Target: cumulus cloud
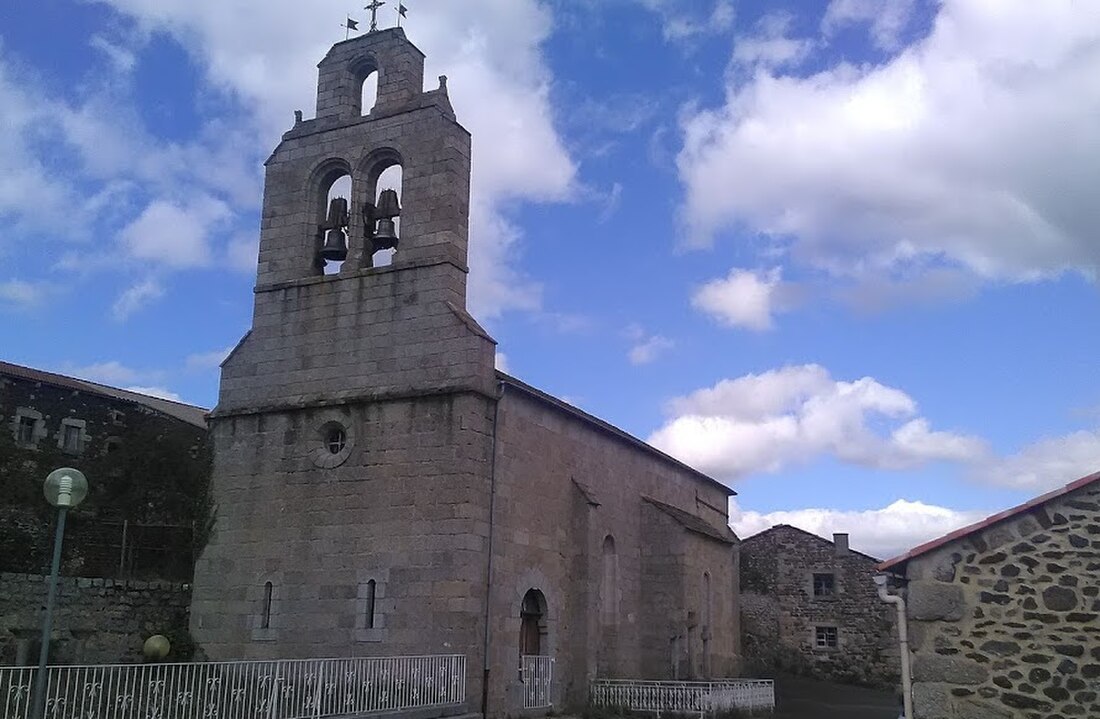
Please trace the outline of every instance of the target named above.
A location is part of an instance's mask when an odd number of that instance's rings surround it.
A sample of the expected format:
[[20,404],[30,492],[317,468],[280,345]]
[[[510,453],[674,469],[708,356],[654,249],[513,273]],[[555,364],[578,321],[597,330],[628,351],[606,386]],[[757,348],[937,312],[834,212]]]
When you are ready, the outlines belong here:
[[627,354],[628,359],[632,365],[642,365],[651,363],[657,359],[663,354],[675,346],[674,341],[661,335],[648,333],[641,325],[633,324],[628,327],[624,333],[631,344]]
[[234,348],[234,346],[229,346],[224,348],[207,352],[195,353],[188,356],[185,361],[185,368],[192,371],[201,371],[218,368],[225,359]]
[[821,31],[829,38],[845,27],[855,25],[866,25],[871,39],[876,47],[883,50],[894,50],[899,47],[901,35],[910,22],[914,7],[914,0],[892,0],[884,3],[878,0],[831,0],[821,21]]
[[760,68],[748,78],[731,77],[721,108],[687,110],[682,121],[684,143],[677,162],[686,193],[687,244],[707,247],[721,231],[740,227],[785,241],[792,260],[839,276],[870,276],[903,268],[916,274],[942,267],[961,269],[984,280],[1030,281],[1076,270],[1094,278],[1100,265],[1100,244],[1094,240],[1100,212],[1093,193],[1100,180],[1100,84],[1100,5],[1057,0],[1041,3],[1019,0],[999,3],[942,3],[928,35],[878,65],[837,64],[807,77]]
[[887,559],[901,554],[911,548],[984,518],[990,512],[980,511],[962,511],[915,501],[900,499],[883,508],[867,510],[843,510],[820,508],[807,508],[763,513],[742,509],[735,500],[730,503],[730,523],[734,530],[742,539],[780,524],[791,525],[831,540],[833,533],[848,533],[852,548],[882,559]]
[[225,203],[210,197],[203,197],[191,203],[184,204],[161,200],[152,201],[140,215],[121,231],[120,240],[127,254],[134,258],[178,269],[208,265],[212,257],[210,233],[231,216],[231,211]]
[[130,386],[123,388],[129,391],[177,402],[182,402],[181,396],[169,389],[159,386]]
[[916,403],[908,394],[867,377],[848,382],[834,379],[827,370],[817,365],[800,365],[729,379],[669,402],[669,419],[648,438],[649,443],[717,478],[729,481],[753,472],[775,472],[825,455],[860,466],[891,470],[909,468],[935,461],[973,462],[987,455],[986,443],[973,436],[931,429],[927,420],[919,415]]
[[124,291],[116,300],[112,306],[112,317],[119,322],[125,321],[135,312],[162,297],[165,291],[159,282],[153,278],[149,278],[140,282]]
[[776,12],[764,16],[757,24],[754,34],[740,35],[735,40],[732,60],[735,64],[768,68],[778,68],[786,66],[796,66],[806,59],[814,48],[816,42],[808,38],[796,38],[789,36],[794,17],[788,12]]
[[987,482],[1040,492],[1061,486],[1075,479],[1100,471],[1100,429],[1078,431],[1064,436],[1041,439],[1022,448],[1019,452],[1003,458],[993,459],[974,470],[976,477]]
[[159,372],[138,370],[123,364],[116,360],[111,360],[87,365],[80,365],[66,364],[63,370],[65,374],[91,381],[108,385],[117,386],[142,382],[157,382],[163,375]]
[[500,371],[506,373],[510,373],[510,369],[508,357],[506,354],[498,350],[495,354],[495,368]]
[[727,277],[711,281],[698,288],[692,296],[692,306],[710,315],[724,325],[760,331],[772,329],[774,325],[773,318],[775,313],[787,309],[792,298],[790,288],[782,282],[780,267],[765,271],[758,271],[733,268]]

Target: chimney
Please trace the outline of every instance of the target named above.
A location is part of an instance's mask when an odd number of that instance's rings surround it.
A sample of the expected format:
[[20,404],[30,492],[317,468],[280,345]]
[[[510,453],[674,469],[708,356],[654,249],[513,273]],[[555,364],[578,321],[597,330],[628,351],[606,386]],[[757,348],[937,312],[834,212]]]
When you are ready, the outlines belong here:
[[849,535],[846,533],[833,533],[833,540],[836,556],[846,556],[849,552]]

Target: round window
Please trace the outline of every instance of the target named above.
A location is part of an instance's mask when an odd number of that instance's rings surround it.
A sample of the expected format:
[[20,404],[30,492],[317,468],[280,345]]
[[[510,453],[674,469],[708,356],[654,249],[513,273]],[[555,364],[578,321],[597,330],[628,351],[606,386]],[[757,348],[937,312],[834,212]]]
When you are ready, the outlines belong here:
[[354,444],[354,438],[353,434],[340,418],[322,422],[317,428],[312,441],[313,448],[310,453],[311,458],[316,467],[328,469],[342,465],[350,457]]

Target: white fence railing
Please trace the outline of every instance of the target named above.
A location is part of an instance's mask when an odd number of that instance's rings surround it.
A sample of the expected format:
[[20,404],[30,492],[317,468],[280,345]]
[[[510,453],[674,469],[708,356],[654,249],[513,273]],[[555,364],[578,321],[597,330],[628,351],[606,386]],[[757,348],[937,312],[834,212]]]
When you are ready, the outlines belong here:
[[592,681],[590,697],[593,704],[657,713],[697,713],[702,715],[728,709],[757,710],[773,710],[775,705],[773,680],[730,679],[701,682],[611,680],[597,680]]
[[524,709],[552,707],[553,660],[550,656],[542,655],[522,655],[520,667],[523,696],[523,705]]
[[[320,717],[464,704],[466,699],[466,661],[463,655],[158,664],[77,666],[49,666],[45,706],[45,719],[314,719]],[[0,667],[0,718],[5,719],[31,719],[35,668]]]

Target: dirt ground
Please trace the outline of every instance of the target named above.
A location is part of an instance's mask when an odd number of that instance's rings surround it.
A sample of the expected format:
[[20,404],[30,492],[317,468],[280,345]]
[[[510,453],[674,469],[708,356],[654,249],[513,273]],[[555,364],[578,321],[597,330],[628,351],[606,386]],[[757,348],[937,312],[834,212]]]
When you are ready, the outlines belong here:
[[898,701],[893,692],[876,690],[829,683],[804,678],[780,677],[776,680],[776,708],[775,719],[897,719],[901,713]]

